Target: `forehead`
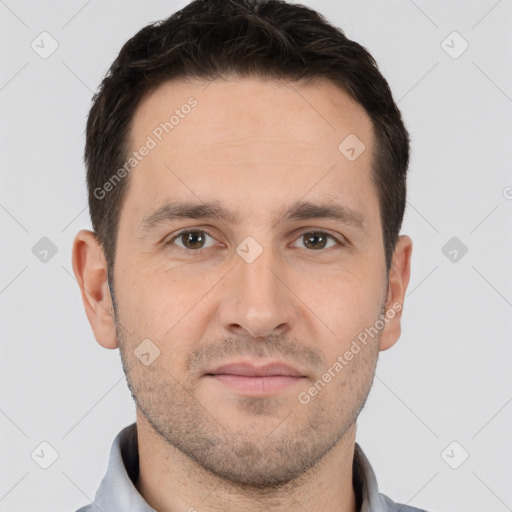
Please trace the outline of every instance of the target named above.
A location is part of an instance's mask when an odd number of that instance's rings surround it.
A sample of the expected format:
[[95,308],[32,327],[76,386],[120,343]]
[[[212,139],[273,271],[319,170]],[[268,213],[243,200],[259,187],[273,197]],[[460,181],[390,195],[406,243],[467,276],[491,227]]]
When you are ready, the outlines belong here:
[[[193,146],[200,135],[202,144],[227,144],[240,140],[242,136],[278,137],[301,140],[312,149],[332,149],[348,129],[370,144],[372,135],[372,123],[366,111],[345,92],[329,80],[318,80],[307,85],[291,82],[258,79],[218,80],[209,82],[197,80],[175,80],[167,82],[142,99],[135,113],[132,124],[132,135],[135,145],[162,123],[169,121],[173,113],[178,114],[172,121],[172,137],[167,138],[169,152],[179,152],[185,143],[187,147]],[[192,98],[198,103],[191,110],[186,105]],[[172,138],[180,138],[180,145],[172,147],[171,142]]]
[[[131,135],[132,150],[136,151],[143,146],[153,146],[130,173],[131,184],[125,204],[130,214],[140,218],[164,200],[175,199],[217,200],[232,205],[234,210],[253,210],[257,203],[259,210],[281,208],[283,204],[303,198],[341,199],[345,206],[361,210],[368,209],[368,196],[377,201],[370,177],[370,172],[374,141],[372,122],[364,109],[333,83],[326,80],[307,85],[255,79],[228,81],[170,81],[159,87],[141,101],[133,117]],[[365,148],[355,161],[342,154],[344,140],[355,141]]]

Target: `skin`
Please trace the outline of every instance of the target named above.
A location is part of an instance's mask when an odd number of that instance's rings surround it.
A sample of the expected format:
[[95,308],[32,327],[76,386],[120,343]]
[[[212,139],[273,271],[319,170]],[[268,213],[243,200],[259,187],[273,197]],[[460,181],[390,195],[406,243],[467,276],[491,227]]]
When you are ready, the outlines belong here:
[[[371,120],[363,108],[328,80],[305,85],[248,79],[212,82],[175,81],[164,84],[142,101],[133,117],[132,148],[139,148],[156,127],[193,95],[199,104],[132,170],[127,197],[121,213],[114,276],[116,313],[114,321],[104,255],[93,233],[84,229],[75,236],[72,265],[81,290],[86,312],[98,343],[108,349],[120,348],[123,366],[136,403],[140,466],[137,488],[149,504],[158,511],[296,510],[354,512],[356,508],[352,471],[357,418],[371,387],[379,352],[390,348],[400,337],[401,308],[409,279],[412,240],[403,234],[398,241],[387,280],[377,192],[369,174],[374,138]],[[221,364],[243,360],[257,365],[278,360],[297,368],[304,377],[283,390],[251,397],[203,374]],[[240,217],[237,224],[212,218],[174,220],[141,235],[141,220],[155,208],[173,200],[217,201]],[[312,219],[277,222],[282,211],[297,200],[340,204],[363,215],[365,230],[332,219]],[[298,394],[308,390],[350,347],[353,340],[395,305],[395,314],[307,405],[299,402]],[[355,161],[349,161],[337,147],[352,132],[367,146]],[[146,367],[133,352],[147,338],[160,350],[160,356]],[[263,248],[261,254],[249,264],[235,250],[249,235]],[[305,234],[320,229],[345,242],[343,247],[330,238],[312,240]],[[184,227],[203,232],[199,241],[175,236]]]

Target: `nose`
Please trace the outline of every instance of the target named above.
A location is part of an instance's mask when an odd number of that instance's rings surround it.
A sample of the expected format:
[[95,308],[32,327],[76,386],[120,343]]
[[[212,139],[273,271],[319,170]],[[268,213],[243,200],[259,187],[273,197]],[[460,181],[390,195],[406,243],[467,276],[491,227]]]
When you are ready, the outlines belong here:
[[255,338],[286,334],[291,328],[297,317],[297,307],[296,300],[289,286],[285,269],[277,263],[270,249],[265,249],[256,260],[249,263],[242,258],[235,260],[235,267],[228,275],[224,285],[223,298],[219,306],[219,313],[221,325],[228,334],[235,335],[249,335]]

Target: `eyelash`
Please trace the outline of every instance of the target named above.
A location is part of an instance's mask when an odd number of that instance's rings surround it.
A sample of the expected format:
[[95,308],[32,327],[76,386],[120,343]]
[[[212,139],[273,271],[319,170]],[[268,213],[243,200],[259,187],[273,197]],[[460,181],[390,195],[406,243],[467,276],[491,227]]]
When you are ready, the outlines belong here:
[[[346,247],[348,244],[329,233],[325,231],[321,230],[310,230],[312,229],[301,232],[297,237],[296,240],[302,237],[307,234],[311,234],[322,235],[327,237],[332,240],[336,243],[338,247]],[[175,235],[170,239],[162,244],[167,247],[174,245],[174,241],[178,239],[182,236],[192,233],[202,233],[214,239],[216,239],[206,231],[198,229],[188,229],[180,232]],[[174,246],[182,251],[189,252],[194,252],[199,253],[206,250],[210,249],[211,247],[202,248],[198,249],[191,249],[185,248],[178,246]],[[314,252],[324,252],[328,249],[333,249],[337,246],[327,248],[315,250],[310,248],[309,251]]]

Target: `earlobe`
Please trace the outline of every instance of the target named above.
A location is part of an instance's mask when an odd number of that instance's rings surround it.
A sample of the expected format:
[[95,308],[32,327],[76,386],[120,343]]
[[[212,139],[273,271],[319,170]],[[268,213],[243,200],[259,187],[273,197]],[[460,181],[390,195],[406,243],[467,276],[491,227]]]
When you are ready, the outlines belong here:
[[107,278],[107,266],[103,251],[94,233],[88,230],[81,230],[76,236],[73,243],[72,258],[73,270],[81,291],[85,311],[97,341],[103,347],[113,349],[118,347],[115,329],[112,300]]
[[380,350],[383,351],[392,347],[399,339],[401,332],[401,318],[405,296],[410,277],[410,269],[412,250],[412,239],[406,235],[400,236],[395,249],[392,262],[389,273],[389,281],[388,292],[385,306],[386,324],[381,336],[380,345]]

